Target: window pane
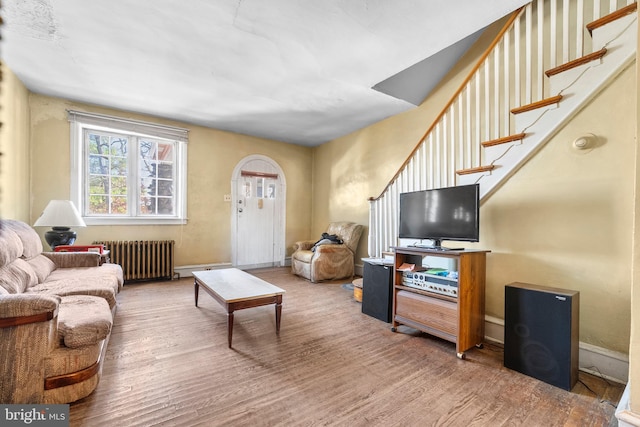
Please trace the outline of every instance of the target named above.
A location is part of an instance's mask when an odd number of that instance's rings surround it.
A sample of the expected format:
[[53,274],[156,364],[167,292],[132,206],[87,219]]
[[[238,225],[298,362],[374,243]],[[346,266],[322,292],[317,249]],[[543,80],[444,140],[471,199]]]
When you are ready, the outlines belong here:
[[141,159],[146,160],[157,160],[156,153],[157,155],[157,144],[153,141],[146,139],[140,139],[139,146],[140,155]]
[[115,133],[93,130],[85,130],[86,145],[88,153],[87,174],[87,185],[85,189],[85,193],[89,199],[86,215],[124,215],[128,214],[127,198],[128,148],[129,136]]
[[89,214],[109,214],[108,207],[108,196],[89,196],[89,204],[88,208],[89,210]]
[[164,162],[159,164],[158,165],[158,177],[160,178],[173,179],[173,164],[172,164]]
[[169,143],[158,143],[157,149],[158,151],[157,160],[162,161],[166,161],[173,162],[174,158],[173,157],[173,144]]
[[109,170],[108,166],[109,164],[109,159],[105,156],[91,155],[89,158],[89,174],[100,174],[107,175]]
[[126,214],[127,212],[127,201],[126,197],[117,196],[113,196],[112,198],[111,196],[111,214]]
[[91,176],[89,179],[89,194],[100,194],[105,195],[109,193],[109,182],[108,177],[102,176]]
[[111,194],[114,195],[126,195],[127,193],[127,178],[125,177],[113,177],[111,180]]
[[88,146],[87,144],[88,149],[88,153],[93,154],[97,154],[98,152],[98,147],[100,140],[100,136],[96,134],[90,133],[88,135]]
[[111,174],[114,175],[126,176],[127,174],[127,159],[125,158],[117,157],[113,157],[111,161]]
[[111,145],[110,153],[112,156],[127,157],[127,144],[128,140],[125,138],[119,136],[117,137],[111,137],[111,142],[110,147]]
[[274,198],[276,197],[276,193],[275,191],[276,187],[275,183],[269,183],[267,187],[267,198]]
[[155,196],[156,194],[156,186],[157,188],[156,182],[158,182],[154,179],[145,178],[147,179],[141,179],[141,184],[140,195],[143,196]]
[[157,180],[158,185],[158,189],[157,192],[158,196],[172,196],[173,194],[173,185],[172,181]]
[[140,211],[142,215],[154,214],[156,209],[156,198],[154,197],[143,197],[145,198],[141,198]]
[[259,198],[263,198],[263,189],[264,179],[262,178],[257,178],[257,182],[256,197]]
[[92,132],[88,134],[88,150],[89,154],[108,154],[109,142],[109,136],[104,136],[100,134]]
[[155,178],[156,176],[156,163],[146,161],[142,161],[140,164],[140,177],[141,179],[148,178]]
[[165,215],[171,215],[174,213],[173,208],[173,199],[169,198],[159,198],[158,201],[158,214]]

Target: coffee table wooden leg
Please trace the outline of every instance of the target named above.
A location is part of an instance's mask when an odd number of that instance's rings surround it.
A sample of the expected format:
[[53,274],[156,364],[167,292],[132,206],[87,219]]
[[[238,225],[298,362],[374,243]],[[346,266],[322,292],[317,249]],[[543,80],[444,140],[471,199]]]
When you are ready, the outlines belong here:
[[232,310],[227,313],[228,317],[228,347],[231,348],[232,346],[232,335],[233,331],[234,315]]
[[276,332],[279,333],[280,329],[281,320],[282,302],[282,297],[278,296],[275,307],[276,315]]
[[196,308],[198,305],[199,287],[199,285],[197,281],[194,281],[194,287],[195,303]]

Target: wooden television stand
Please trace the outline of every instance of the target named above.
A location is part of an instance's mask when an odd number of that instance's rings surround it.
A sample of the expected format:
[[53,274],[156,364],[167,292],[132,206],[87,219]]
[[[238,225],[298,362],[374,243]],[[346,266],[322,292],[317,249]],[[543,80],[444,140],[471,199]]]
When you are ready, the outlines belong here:
[[[421,331],[447,340],[456,344],[457,358],[464,359],[466,351],[475,346],[481,348],[484,341],[486,256],[487,250],[452,250],[446,251],[417,247],[393,247],[395,270],[393,284],[392,331],[396,332],[398,325],[402,324]],[[441,257],[455,259],[457,263],[458,275],[457,279],[428,275],[428,286],[417,287],[405,285],[403,274],[399,269],[405,263],[422,266],[422,260],[426,257]],[[438,292],[438,283],[451,283],[450,289],[457,285],[457,289],[449,294]],[[419,272],[423,285],[425,277],[424,272]]]

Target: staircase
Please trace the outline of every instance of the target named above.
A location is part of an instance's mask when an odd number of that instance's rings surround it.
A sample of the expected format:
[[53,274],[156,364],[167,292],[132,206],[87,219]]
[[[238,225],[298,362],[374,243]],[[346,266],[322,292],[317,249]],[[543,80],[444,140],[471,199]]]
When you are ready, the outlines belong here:
[[370,199],[369,256],[377,257],[397,243],[399,193],[442,187],[479,183],[481,201],[493,193],[565,125],[576,114],[612,80],[635,60],[637,41],[637,2],[612,0],[604,4],[597,0],[535,0],[512,15],[498,36],[390,182],[380,196]]

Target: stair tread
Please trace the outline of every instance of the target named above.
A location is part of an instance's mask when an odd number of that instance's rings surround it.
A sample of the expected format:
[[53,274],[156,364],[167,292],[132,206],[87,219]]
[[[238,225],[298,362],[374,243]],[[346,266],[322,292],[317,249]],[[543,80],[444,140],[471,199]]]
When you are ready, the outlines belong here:
[[511,114],[517,114],[525,112],[530,111],[560,102],[562,99],[562,95],[559,95],[551,97],[542,100],[525,105],[511,109]]
[[604,48],[600,50],[568,62],[564,64],[554,68],[546,71],[545,74],[549,77],[579,66],[601,58],[606,54],[607,50],[608,49]]
[[611,13],[591,22],[585,26],[590,33],[595,29],[603,26],[618,19],[635,12],[637,9],[637,3],[635,2],[631,4]]
[[482,142],[481,145],[484,147],[488,147],[502,144],[519,140],[521,140],[527,135],[524,133],[520,133],[518,134],[514,134],[504,137],[498,138],[493,140],[487,141]]
[[461,175],[477,173],[490,171],[494,169],[496,167],[493,165],[485,165],[487,166],[482,166],[471,168],[459,170],[456,171],[456,174]]

